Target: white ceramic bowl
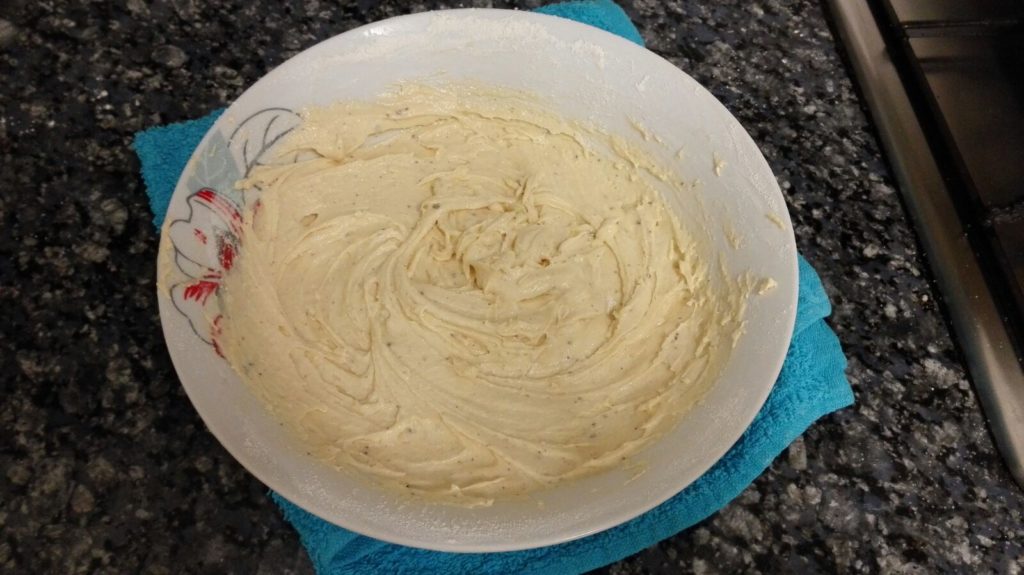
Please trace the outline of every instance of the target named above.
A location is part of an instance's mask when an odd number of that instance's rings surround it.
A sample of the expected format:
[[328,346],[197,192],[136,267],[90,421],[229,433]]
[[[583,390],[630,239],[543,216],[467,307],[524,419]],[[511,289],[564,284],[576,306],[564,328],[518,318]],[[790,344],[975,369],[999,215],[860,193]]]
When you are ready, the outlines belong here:
[[[174,365],[192,402],[214,435],[254,475],[295,504],[335,524],[383,540],[411,546],[450,551],[501,551],[543,546],[585,536],[629,520],[665,501],[699,477],[729,449],[756,415],[779,373],[794,323],[797,292],[797,259],[789,216],[775,178],[750,136],[717,100],[689,76],[655,54],[617,36],[568,20],[533,13],[491,10],[455,10],[398,17],[359,28],[316,45],[278,67],[246,91],[213,126],[192,157],[175,190],[163,231],[159,275],[170,291],[159,290],[161,320]],[[610,132],[633,136],[650,155],[688,180],[701,179],[697,194],[666,197],[684,227],[703,231],[709,251],[719,253],[728,272],[775,278],[779,287],[748,302],[746,329],[718,381],[705,398],[670,433],[633,458],[646,464],[646,472],[629,482],[630,470],[626,467],[551,489],[528,500],[470,509],[405,501],[314,460],[280,427],[216,351],[219,278],[238,248],[232,229],[243,200],[231,187],[298,119],[293,111],[342,99],[370,99],[398,81],[441,82],[464,79],[530,91],[553,104],[564,115],[593,122]],[[727,227],[744,238],[740,249],[729,245]],[[652,137],[648,142],[638,136],[634,124],[646,126]]]

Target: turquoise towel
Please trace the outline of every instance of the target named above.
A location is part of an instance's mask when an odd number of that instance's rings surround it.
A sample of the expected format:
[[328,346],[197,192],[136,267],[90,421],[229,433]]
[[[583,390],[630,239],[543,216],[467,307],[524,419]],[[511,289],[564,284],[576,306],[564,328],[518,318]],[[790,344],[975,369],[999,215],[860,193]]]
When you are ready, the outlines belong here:
[[[429,551],[390,544],[350,532],[320,519],[272,493],[288,521],[297,529],[319,575],[394,574],[544,574],[561,575],[585,572],[627,557],[706,518],[734,499],[797,437],[821,416],[854,403],[852,391],[844,374],[846,359],[836,336],[823,319],[831,313],[830,303],[815,270],[801,255],[799,259],[799,301],[794,333],[780,376],[758,415],[736,444],[702,477],[660,506],[627,523],[583,539],[540,549],[501,553],[461,554]],[[177,180],[194,149],[222,111],[217,111],[201,119],[138,132],[133,145],[141,161],[143,175],[157,227],[161,225]],[[642,45],[642,38],[620,7],[608,0],[594,0],[551,5],[537,11],[573,19],[610,31]]]

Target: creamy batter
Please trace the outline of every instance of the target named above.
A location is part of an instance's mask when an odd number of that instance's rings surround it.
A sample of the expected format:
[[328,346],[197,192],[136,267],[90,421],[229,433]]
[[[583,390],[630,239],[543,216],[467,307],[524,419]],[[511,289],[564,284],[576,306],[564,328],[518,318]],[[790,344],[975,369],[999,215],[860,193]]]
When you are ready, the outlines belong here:
[[486,504],[494,499],[528,492],[617,465],[673,425],[713,382],[739,331],[747,290],[734,281],[711,282],[709,263],[654,190],[655,173],[602,133],[560,119],[526,96],[479,88],[444,89],[409,86],[372,102],[345,102],[304,111],[302,124],[283,142],[273,163],[256,168],[238,187],[261,190],[259,203],[244,216],[241,255],[224,281],[222,350],[231,365],[316,457],[416,495],[462,504]]

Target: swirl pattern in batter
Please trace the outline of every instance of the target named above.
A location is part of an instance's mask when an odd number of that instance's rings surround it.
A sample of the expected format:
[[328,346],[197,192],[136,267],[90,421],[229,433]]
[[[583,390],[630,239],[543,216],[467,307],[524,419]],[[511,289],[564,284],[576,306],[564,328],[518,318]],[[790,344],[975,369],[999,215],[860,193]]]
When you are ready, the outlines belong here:
[[222,349],[230,364],[315,456],[343,469],[355,469],[414,495],[463,504],[485,504],[496,498],[521,494],[615,466],[671,427],[713,382],[740,329],[746,292],[729,281],[712,290],[707,263],[651,184],[652,175],[638,167],[637,158],[615,152],[608,135],[567,122],[521,95],[465,87],[444,89],[408,86],[372,102],[345,102],[304,111],[302,124],[279,146],[275,163],[258,167],[240,187],[261,190],[257,209],[245,213],[241,254],[224,282]]

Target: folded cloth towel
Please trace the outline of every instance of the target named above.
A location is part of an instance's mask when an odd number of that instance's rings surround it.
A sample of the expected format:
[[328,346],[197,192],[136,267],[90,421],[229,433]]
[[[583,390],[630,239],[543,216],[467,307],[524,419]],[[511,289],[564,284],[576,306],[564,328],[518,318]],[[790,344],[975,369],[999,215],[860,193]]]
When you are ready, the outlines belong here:
[[[823,319],[831,313],[829,300],[815,271],[801,255],[799,259],[799,298],[794,334],[779,378],[757,417],[735,445],[702,477],[660,506],[627,523],[583,539],[544,548],[516,552],[468,554],[436,552],[390,544],[351,532],[319,519],[272,492],[288,521],[297,529],[319,575],[395,573],[558,574],[579,573],[612,563],[665,539],[715,513],[740,493],[797,437],[821,416],[853,403],[853,395],[844,373],[846,362],[838,339]],[[221,112],[217,111],[199,120],[150,129],[137,134],[133,145],[139,157],[156,225],[160,227],[177,181],[189,157]],[[643,45],[642,38],[620,7],[608,0],[593,0],[551,5],[537,11],[595,25]]]

